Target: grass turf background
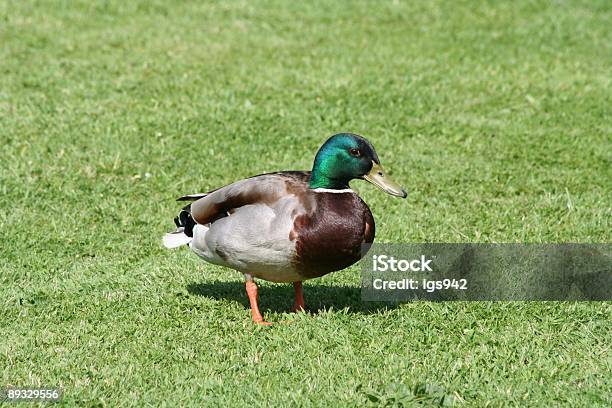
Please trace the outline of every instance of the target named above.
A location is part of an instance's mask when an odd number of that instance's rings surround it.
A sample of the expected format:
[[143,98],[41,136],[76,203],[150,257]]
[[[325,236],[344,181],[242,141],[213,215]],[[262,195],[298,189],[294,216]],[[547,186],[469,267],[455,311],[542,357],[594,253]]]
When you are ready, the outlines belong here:
[[359,182],[352,183],[375,213],[378,242],[610,242],[611,190],[610,137],[612,13],[609,1],[555,2],[256,2],[28,2],[4,0],[0,2],[0,282],[0,386],[62,386],[66,405],[82,404],[103,406],[200,404],[349,405],[451,401],[473,405],[532,405],[603,406],[611,404],[610,303],[411,303],[394,306],[361,303],[358,266],[304,285],[310,315],[284,315],[293,300],[289,285],[261,284],[261,306],[268,320],[279,323],[267,329],[250,324],[242,280],[237,273],[203,263],[185,250],[165,251],[159,244],[179,206],[172,199],[266,171],[310,168],[316,149],[330,134],[349,130],[369,137],[391,175],[409,189],[409,200],[395,199]]

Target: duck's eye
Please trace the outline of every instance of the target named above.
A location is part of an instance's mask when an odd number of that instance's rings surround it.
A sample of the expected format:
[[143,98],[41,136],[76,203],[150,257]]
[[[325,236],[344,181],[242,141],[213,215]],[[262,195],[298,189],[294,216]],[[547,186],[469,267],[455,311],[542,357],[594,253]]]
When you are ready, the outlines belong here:
[[361,153],[360,149],[355,148],[351,148],[350,150],[349,148],[349,152],[352,156],[356,157],[360,157],[361,155]]

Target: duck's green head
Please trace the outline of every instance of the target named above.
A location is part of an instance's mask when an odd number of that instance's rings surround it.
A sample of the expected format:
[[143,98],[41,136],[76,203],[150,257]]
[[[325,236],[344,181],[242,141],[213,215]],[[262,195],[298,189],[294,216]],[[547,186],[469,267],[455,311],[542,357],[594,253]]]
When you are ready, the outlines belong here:
[[370,142],[358,135],[347,133],[341,133],[333,136],[326,141],[318,151],[314,161],[310,183],[310,188],[344,189],[348,188],[349,182],[354,179],[364,179],[377,186],[389,194],[404,198],[408,195],[405,190],[386,175],[381,165],[377,154]]

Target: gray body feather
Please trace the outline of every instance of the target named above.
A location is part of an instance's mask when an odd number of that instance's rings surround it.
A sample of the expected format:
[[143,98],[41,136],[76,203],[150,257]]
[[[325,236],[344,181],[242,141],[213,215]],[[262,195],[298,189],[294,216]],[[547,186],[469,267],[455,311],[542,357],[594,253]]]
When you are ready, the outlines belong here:
[[273,282],[289,282],[303,280],[294,263],[296,248],[295,241],[289,238],[295,218],[306,212],[299,193],[306,188],[297,184],[294,179],[277,174],[270,174],[242,180],[219,189],[194,202],[191,207],[192,215],[197,224],[193,232],[193,239],[189,245],[192,251],[208,262],[227,267]]

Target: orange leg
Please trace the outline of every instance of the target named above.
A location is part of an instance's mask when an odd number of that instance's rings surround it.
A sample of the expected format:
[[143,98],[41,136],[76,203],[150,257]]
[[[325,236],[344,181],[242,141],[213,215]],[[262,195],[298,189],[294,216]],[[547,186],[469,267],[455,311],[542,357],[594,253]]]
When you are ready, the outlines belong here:
[[259,309],[258,304],[257,296],[258,290],[257,286],[255,282],[251,280],[246,280],[246,289],[249,299],[251,307],[252,319],[254,323],[264,325],[270,325],[271,323],[264,321]]
[[293,284],[295,291],[295,301],[293,306],[291,310],[293,312],[304,311],[305,309],[305,304],[303,294],[303,290],[302,283],[303,282],[299,281],[298,282],[294,282]]

